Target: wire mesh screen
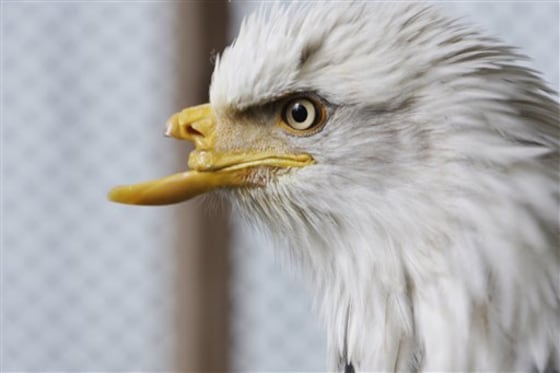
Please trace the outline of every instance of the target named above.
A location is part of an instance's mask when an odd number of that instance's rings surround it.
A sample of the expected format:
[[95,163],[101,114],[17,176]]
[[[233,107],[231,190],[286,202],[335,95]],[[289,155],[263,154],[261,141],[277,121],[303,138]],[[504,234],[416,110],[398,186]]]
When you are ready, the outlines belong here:
[[3,368],[7,371],[97,371],[172,370],[175,362],[175,312],[174,281],[176,268],[172,257],[173,235],[170,210],[134,209],[107,203],[105,194],[113,183],[150,178],[172,168],[175,154],[161,135],[162,121],[174,109],[173,30],[174,8],[156,3],[102,2],[47,2],[3,2],[2,27],[3,181],[2,336]]

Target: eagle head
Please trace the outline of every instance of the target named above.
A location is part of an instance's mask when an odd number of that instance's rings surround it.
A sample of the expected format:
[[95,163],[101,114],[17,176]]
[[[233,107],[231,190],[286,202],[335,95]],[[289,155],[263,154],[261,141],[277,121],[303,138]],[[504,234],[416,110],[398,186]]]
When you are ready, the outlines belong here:
[[116,201],[135,204],[163,204],[179,202],[210,191],[228,198],[241,216],[265,232],[306,271],[315,287],[318,308],[327,327],[334,365],[353,363],[356,368],[379,370],[513,370],[546,367],[558,353],[559,297],[557,275],[560,268],[558,245],[558,162],[559,146],[558,103],[538,74],[524,66],[522,56],[507,46],[441,14],[438,10],[422,3],[329,2],[276,6],[253,14],[244,21],[237,39],[217,58],[210,89],[210,103],[183,110],[167,121],[167,135],[196,144],[188,160],[189,171],[153,181],[114,189],[109,196]]

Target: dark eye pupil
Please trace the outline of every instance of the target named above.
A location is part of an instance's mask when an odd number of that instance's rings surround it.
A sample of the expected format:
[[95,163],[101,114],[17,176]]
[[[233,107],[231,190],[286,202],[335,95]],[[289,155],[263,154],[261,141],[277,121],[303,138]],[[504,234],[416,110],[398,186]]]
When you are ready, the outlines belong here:
[[292,108],[291,110],[291,114],[294,120],[301,123],[305,121],[307,119],[308,113],[306,107],[298,103],[295,103]]

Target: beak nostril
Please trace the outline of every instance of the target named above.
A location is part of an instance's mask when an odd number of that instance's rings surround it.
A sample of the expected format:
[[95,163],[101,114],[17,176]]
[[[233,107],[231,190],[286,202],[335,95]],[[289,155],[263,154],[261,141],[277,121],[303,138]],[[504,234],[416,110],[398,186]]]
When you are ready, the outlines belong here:
[[187,133],[192,136],[198,136],[202,137],[204,136],[201,132],[197,130],[192,126],[188,126],[187,129]]
[[173,115],[167,120],[165,135],[181,140],[195,141],[206,140],[213,132],[215,125],[215,117],[209,105],[207,104],[189,108]]

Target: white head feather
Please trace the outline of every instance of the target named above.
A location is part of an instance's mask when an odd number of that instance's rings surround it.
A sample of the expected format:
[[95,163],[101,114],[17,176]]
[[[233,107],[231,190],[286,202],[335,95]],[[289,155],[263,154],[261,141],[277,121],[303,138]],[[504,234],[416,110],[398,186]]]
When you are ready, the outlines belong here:
[[228,192],[238,212],[263,231],[310,276],[317,296],[317,305],[327,328],[333,367],[338,369],[350,361],[357,370],[519,370],[559,368],[560,305],[559,292],[560,252],[558,239],[559,185],[559,106],[539,76],[519,63],[523,58],[506,46],[440,14],[424,4],[306,3],[255,13],[244,22],[237,40],[218,58],[210,91],[211,102],[216,111],[257,106],[290,92],[314,92],[330,103],[331,111],[325,128],[314,136],[290,138],[293,149],[310,153],[318,163],[272,180],[266,188]]

